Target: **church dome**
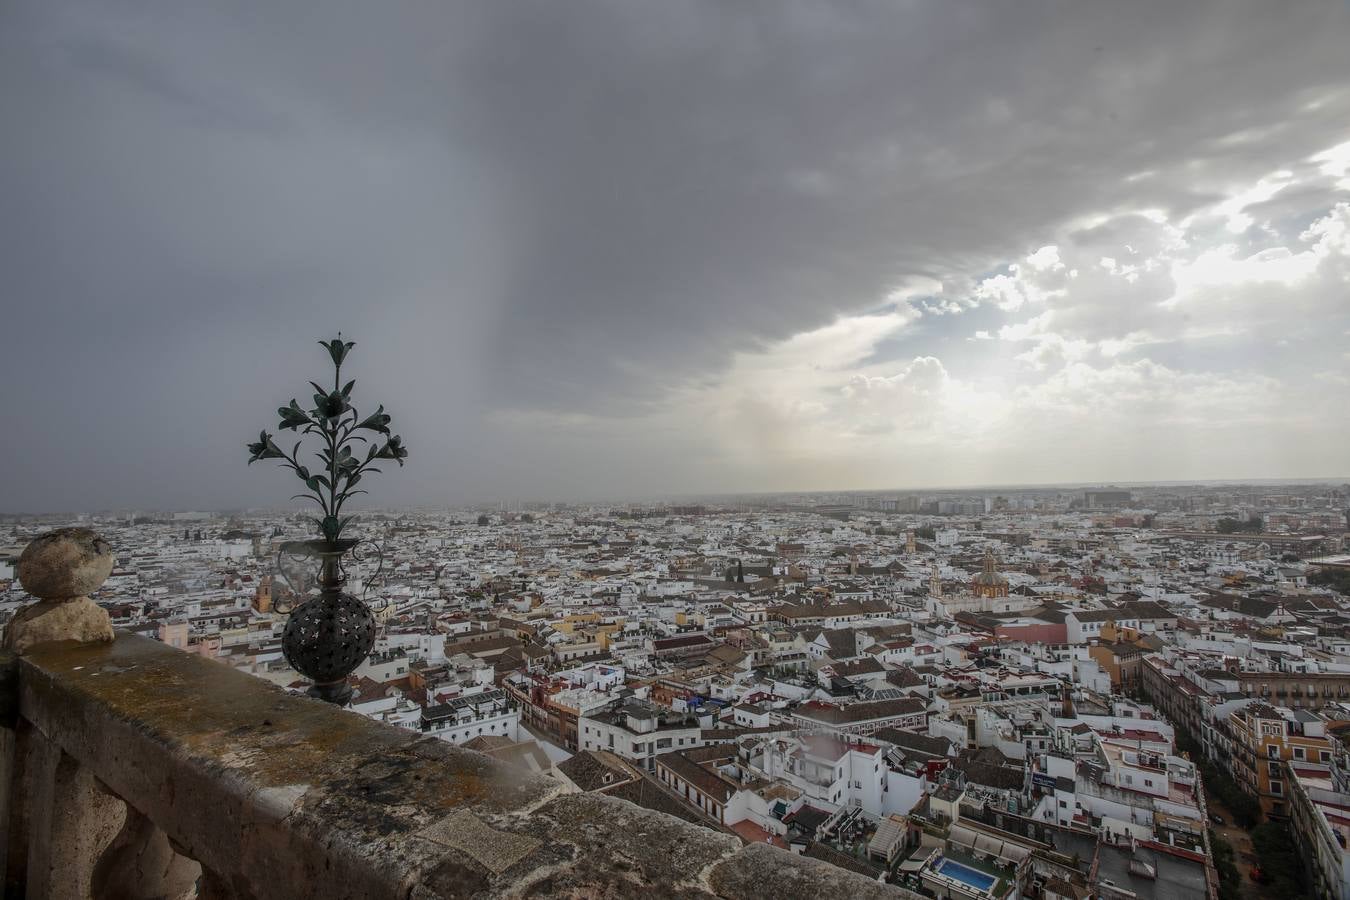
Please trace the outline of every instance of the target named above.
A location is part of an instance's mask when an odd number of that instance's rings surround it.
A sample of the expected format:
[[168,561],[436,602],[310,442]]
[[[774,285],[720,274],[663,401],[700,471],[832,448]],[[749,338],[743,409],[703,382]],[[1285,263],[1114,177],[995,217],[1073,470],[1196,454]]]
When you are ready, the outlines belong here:
[[972,589],[978,596],[1007,596],[1008,580],[996,571],[995,564],[995,559],[991,550],[986,550],[983,562],[983,570],[972,579]]

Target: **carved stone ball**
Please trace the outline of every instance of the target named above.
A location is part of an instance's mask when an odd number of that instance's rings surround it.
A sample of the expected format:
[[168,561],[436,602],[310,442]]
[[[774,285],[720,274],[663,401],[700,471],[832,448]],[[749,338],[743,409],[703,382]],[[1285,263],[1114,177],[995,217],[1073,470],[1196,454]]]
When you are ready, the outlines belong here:
[[56,529],[40,536],[28,544],[18,559],[17,576],[25,591],[43,601],[59,602],[89,595],[98,589],[110,575],[115,562],[111,545],[93,530],[78,527]]

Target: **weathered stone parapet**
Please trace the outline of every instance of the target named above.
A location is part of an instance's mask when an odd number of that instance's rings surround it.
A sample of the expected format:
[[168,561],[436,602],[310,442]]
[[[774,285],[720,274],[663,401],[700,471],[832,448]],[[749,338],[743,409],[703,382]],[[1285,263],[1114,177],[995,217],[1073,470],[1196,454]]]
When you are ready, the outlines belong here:
[[[882,884],[843,870],[827,862],[789,854],[777,848],[763,844],[751,844],[713,869],[710,875],[710,885],[717,896],[731,900],[759,900],[766,897],[807,898],[814,900],[894,900],[898,898],[922,898],[920,894],[895,886]],[[791,864],[784,865],[785,855]]]
[[[101,824],[98,842],[121,858],[97,860],[94,873],[117,872],[121,878],[182,877],[186,857],[202,866],[201,896],[261,899],[301,896],[339,898],[544,897],[897,897],[914,896],[833,867],[765,846],[742,847],[738,839],[605,796],[566,793],[553,779],[520,773],[491,758],[300,697],[215,662],[123,633],[114,643],[33,645],[18,661],[19,732],[29,729],[108,794],[127,801],[122,821]],[[45,799],[20,770],[14,806],[33,812]],[[45,858],[30,845],[23,861]],[[23,868],[10,854],[10,875]]]
[[62,528],[43,534],[28,545],[19,558],[17,572],[20,583],[38,602],[22,608],[5,627],[3,647],[21,652],[31,646],[56,640],[73,640],[83,642],[113,641],[114,635],[110,619],[106,611],[96,605],[88,596],[102,586],[112,571],[114,560],[111,546],[92,530],[81,528]]

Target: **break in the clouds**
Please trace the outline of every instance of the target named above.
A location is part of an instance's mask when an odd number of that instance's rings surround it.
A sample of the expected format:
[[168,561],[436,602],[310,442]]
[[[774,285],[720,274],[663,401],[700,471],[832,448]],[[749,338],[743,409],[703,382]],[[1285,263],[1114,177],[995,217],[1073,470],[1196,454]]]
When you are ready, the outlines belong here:
[[709,3],[183,4],[21,1],[0,5],[0,289],[5,299],[0,374],[9,424],[0,461],[3,509],[243,505],[275,501],[286,480],[243,468],[243,445],[324,361],[312,341],[340,329],[360,342],[350,364],[365,397],[387,404],[413,452],[408,469],[377,488],[388,503],[508,496],[662,495],[684,492],[1073,480],[1342,475],[1350,362],[1350,82],[1344,49],[1350,10],[1344,3]]

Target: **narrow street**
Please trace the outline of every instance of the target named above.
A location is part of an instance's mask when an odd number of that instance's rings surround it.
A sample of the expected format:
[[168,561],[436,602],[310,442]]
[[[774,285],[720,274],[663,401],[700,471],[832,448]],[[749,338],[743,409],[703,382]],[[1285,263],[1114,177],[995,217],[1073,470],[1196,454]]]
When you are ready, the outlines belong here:
[[1233,848],[1235,856],[1234,861],[1242,881],[1241,896],[1246,900],[1263,900],[1266,896],[1262,887],[1251,880],[1249,874],[1256,861],[1250,834],[1245,830],[1233,824],[1233,817],[1231,812],[1210,795],[1207,799],[1209,811],[1222,817],[1226,824],[1222,826],[1211,825],[1214,831]]

